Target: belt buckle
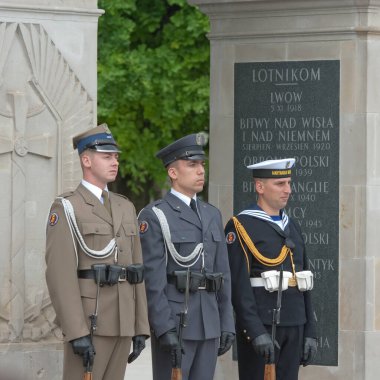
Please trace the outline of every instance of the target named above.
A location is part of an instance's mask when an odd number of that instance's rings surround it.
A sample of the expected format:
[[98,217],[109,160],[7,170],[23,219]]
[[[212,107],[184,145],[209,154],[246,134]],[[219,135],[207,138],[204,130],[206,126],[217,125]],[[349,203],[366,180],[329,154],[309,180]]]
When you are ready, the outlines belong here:
[[297,285],[297,281],[295,277],[294,276],[290,278],[289,277],[288,286],[291,287],[296,287]]
[[198,288],[198,290],[206,290],[206,280],[202,280],[203,285],[200,285]]
[[123,274],[119,275],[119,279],[118,280],[119,282],[123,282],[127,281],[127,272],[125,267],[123,267],[121,271],[122,273]]

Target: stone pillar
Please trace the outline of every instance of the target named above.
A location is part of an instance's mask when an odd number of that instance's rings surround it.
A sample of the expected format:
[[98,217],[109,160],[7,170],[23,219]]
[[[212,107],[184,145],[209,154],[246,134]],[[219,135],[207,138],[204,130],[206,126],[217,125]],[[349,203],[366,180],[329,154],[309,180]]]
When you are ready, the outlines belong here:
[[[210,166],[209,200],[222,210],[226,222],[233,212],[234,138],[234,63],[247,62],[340,61],[339,138],[339,202],[339,297],[338,366],[312,366],[302,369],[300,378],[317,379],[371,380],[378,377],[380,366],[377,356],[380,344],[380,256],[379,252],[380,236],[378,232],[380,188],[380,157],[377,151],[380,141],[380,74],[380,2],[372,0],[188,0],[210,17],[211,69]],[[237,378],[236,364],[231,366],[231,358],[223,358],[224,373],[231,371],[229,379]]]
[[72,149],[71,136],[96,125],[97,69],[97,23],[102,11],[97,10],[97,0],[0,0],[0,216],[0,235],[2,240],[0,258],[0,378],[35,379],[61,379],[62,349],[60,332],[54,324],[54,314],[45,283],[45,228],[49,207],[55,196],[64,191],[74,188],[81,176],[78,160]]

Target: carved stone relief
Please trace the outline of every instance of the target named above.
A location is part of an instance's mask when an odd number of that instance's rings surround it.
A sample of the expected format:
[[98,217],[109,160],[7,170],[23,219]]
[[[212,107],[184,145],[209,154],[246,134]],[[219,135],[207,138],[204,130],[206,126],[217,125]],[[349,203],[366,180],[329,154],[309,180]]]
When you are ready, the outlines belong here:
[[45,283],[45,265],[44,260],[46,219],[51,202],[57,194],[74,186],[78,168],[71,144],[72,136],[93,126],[94,114],[93,101],[69,65],[41,25],[20,23],[0,23],[0,208],[0,233],[1,239],[0,262],[0,342],[37,341],[61,334],[54,324],[54,312],[51,306]]

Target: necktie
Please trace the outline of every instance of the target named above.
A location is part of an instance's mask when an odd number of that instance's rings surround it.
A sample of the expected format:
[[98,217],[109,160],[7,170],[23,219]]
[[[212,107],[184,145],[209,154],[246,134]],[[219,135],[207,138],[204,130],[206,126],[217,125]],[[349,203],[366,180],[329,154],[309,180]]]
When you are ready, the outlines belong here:
[[103,203],[103,204],[109,213],[111,215],[112,215],[111,210],[111,208],[108,192],[104,190],[102,191]]
[[193,211],[195,212],[198,217],[199,219],[200,217],[198,213],[197,204],[196,206],[196,201],[192,198],[190,202],[190,206]]

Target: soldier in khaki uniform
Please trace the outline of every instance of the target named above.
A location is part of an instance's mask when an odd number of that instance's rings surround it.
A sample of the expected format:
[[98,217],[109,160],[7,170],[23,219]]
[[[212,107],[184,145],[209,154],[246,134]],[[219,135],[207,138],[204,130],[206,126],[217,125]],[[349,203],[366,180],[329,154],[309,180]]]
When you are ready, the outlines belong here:
[[[52,303],[57,315],[57,323],[61,327],[64,337],[64,380],[81,380],[85,371],[92,371],[94,380],[124,380],[126,363],[135,360],[145,346],[145,340],[149,335],[145,286],[143,280],[142,253],[139,239],[135,209],[132,203],[125,197],[108,191],[107,184],[115,180],[118,170],[118,148],[107,126],[103,124],[73,139],[74,149],[78,149],[84,178],[75,191],[66,193],[56,199],[51,208],[47,228],[46,262],[47,266],[46,279]],[[132,340],[134,350],[128,357]]]

